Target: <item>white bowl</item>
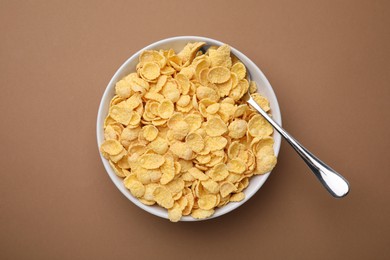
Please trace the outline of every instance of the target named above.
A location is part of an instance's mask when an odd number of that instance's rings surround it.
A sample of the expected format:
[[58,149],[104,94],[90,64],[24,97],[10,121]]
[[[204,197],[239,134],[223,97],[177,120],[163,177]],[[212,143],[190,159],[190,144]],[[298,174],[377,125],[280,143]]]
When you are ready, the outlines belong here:
[[[104,133],[103,128],[104,120],[108,113],[109,105],[110,101],[114,95],[116,82],[130,73],[135,71],[138,58],[142,51],[149,49],[173,49],[177,52],[181,50],[188,42],[205,42],[210,45],[222,45],[222,42],[210,38],[191,36],[181,36],[164,39],[154,43],[142,49],[129,58],[116,72],[110,81],[102,97],[98,112],[97,123],[97,142],[99,148],[104,140]],[[252,80],[256,82],[258,86],[258,92],[267,97],[270,102],[271,111],[274,119],[277,123],[281,125],[281,115],[277,99],[273,90],[269,82],[262,72],[252,61],[239,51],[231,47],[232,53],[245,64],[251,76]],[[126,189],[121,178],[116,175],[105,158],[101,154],[101,159],[108,174],[118,189],[131,201],[136,205],[146,211],[157,216],[168,219],[167,210],[157,206],[148,206],[143,204]],[[209,219],[221,216],[239,207],[252,197],[261,187],[268,177],[270,173],[254,176],[250,180],[250,184],[244,191],[246,196],[243,201],[230,203],[220,208],[216,209],[215,213]],[[273,136],[275,141],[274,148],[276,157],[279,152],[281,141],[281,136],[275,132]],[[189,216],[184,216],[180,221],[199,221]]]

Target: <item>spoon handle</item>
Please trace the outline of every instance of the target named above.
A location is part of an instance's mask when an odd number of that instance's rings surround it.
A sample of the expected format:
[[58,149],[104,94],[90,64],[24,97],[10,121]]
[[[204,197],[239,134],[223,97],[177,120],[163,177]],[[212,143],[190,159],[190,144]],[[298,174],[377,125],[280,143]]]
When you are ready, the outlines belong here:
[[315,156],[305,148],[296,140],[279,125],[256,103],[252,97],[251,97],[246,101],[259,112],[287,141],[295,150],[305,162],[309,167],[318,179],[331,195],[337,198],[341,198],[347,195],[349,191],[349,184],[346,179]]

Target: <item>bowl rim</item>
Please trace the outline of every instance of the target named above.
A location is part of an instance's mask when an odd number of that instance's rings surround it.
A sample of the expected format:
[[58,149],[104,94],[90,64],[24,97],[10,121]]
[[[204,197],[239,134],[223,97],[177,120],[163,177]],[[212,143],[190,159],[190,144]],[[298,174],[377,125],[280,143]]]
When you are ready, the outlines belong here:
[[[107,113],[104,109],[104,104],[107,99],[111,99],[110,92],[117,81],[119,76],[134,59],[138,59],[139,55],[145,50],[154,49],[163,44],[186,40],[189,42],[196,42],[203,41],[209,44],[220,45],[225,44],[222,42],[211,38],[199,36],[176,36],[174,37],[168,37],[152,43],[141,49],[129,57],[116,71],[110,80],[105,89],[99,104],[96,128],[98,151],[103,164],[108,175],[117,188],[123,195],[137,206],[153,215],[163,218],[168,219],[168,215],[166,211],[164,212],[157,210],[152,206],[145,205],[136,198],[124,187],[122,179],[116,175],[106,159],[103,156],[100,151],[100,146],[104,139],[103,123]],[[229,44],[231,48],[231,52],[243,62],[246,67],[251,66],[251,74],[257,73],[273,97],[272,105],[277,109],[272,109],[273,118],[281,127],[282,121],[280,109],[277,97],[270,83],[258,66],[245,55]],[[226,210],[222,210],[225,206],[218,209],[211,217],[204,219],[196,219],[190,216],[183,216],[180,221],[185,222],[202,221],[212,219],[226,214],[238,208],[250,199],[263,185],[272,171],[260,176],[264,177],[260,179],[256,185],[253,191],[248,194],[245,192],[245,199],[237,203]],[[275,156],[278,157],[281,145],[281,135],[274,130],[274,148]],[[118,182],[120,178],[120,185]]]

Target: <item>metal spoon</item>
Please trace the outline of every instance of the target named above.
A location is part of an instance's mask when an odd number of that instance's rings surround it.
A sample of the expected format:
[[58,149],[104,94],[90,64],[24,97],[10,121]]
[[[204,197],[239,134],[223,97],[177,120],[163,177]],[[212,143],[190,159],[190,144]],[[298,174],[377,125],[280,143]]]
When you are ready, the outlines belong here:
[[347,195],[349,191],[349,184],[346,179],[315,156],[304,147],[288,133],[271,118],[254,100],[249,93],[243,97],[247,97],[246,102],[248,103],[262,115],[286,140],[295,150],[309,167],[318,179],[331,195],[337,198],[341,198]]
[[[265,118],[286,140],[295,150],[309,167],[318,179],[331,195],[337,198],[341,198],[347,195],[349,191],[349,184],[347,180],[342,176],[311,153],[279,125],[257,104],[248,91],[248,93],[242,98],[247,102]],[[247,71],[247,77],[248,81],[251,81],[251,77],[249,71]],[[201,48],[204,50],[209,46]],[[244,66],[246,64],[243,62]]]

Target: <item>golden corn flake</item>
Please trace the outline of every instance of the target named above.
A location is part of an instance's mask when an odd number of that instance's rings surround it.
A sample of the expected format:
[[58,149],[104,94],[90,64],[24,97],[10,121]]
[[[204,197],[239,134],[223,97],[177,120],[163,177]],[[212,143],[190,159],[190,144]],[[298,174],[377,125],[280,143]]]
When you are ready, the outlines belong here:
[[166,153],[169,148],[169,146],[168,141],[164,138],[158,136],[158,137],[154,139],[150,144],[149,142],[148,148],[149,148],[154,151],[154,152],[158,154],[163,155]]
[[146,169],[156,169],[160,167],[165,162],[165,158],[162,156],[158,154],[144,154],[139,158],[139,162],[142,167]]
[[161,206],[167,209],[172,208],[174,203],[173,196],[172,198],[172,194],[169,190],[169,189],[163,186],[159,186],[153,190],[153,197],[156,202]]
[[178,105],[176,106],[185,107],[190,103],[191,99],[189,95],[182,95],[179,99],[176,104]]
[[257,87],[256,82],[252,81],[251,81],[249,85],[249,92],[250,94],[254,94],[257,90]]
[[[179,88],[180,88],[183,95],[187,95],[190,89],[191,82],[190,82],[189,78],[182,73],[180,73],[176,75],[176,78],[175,78],[178,84]],[[184,104],[183,106],[185,106]]]
[[254,173],[257,174],[263,174],[268,172],[272,170],[276,164],[277,163],[277,159],[275,155],[274,156],[274,151],[272,146],[265,146],[258,151],[256,155],[257,160],[256,165],[257,163],[257,172]]
[[182,113],[178,112],[175,113],[171,116],[167,122],[167,124],[168,128],[172,129],[176,128],[177,124],[183,121],[184,119],[184,117]]
[[237,189],[233,183],[229,182],[225,182],[221,184],[220,189],[220,193],[222,197],[226,197],[227,196],[231,193],[235,191],[237,190],[235,189]]
[[116,166],[112,161],[109,161],[110,166],[112,167],[114,171],[117,176],[122,178],[126,177],[126,175],[121,167]]
[[194,209],[192,212],[191,216],[196,219],[204,219],[209,217],[213,215],[214,214],[214,210],[213,209],[207,210],[202,209],[198,208],[199,209]]
[[165,160],[165,162],[161,165],[161,169],[162,175],[160,181],[161,184],[164,185],[172,181],[175,176],[175,170],[173,158],[169,157],[168,156]]
[[229,80],[230,78],[230,72],[228,68],[222,66],[218,66],[210,69],[207,76],[209,81],[212,83],[223,83]]
[[235,139],[239,139],[246,135],[247,129],[247,123],[246,121],[241,119],[237,119],[230,123],[229,127],[228,128],[229,132],[229,136]]
[[176,102],[180,97],[180,92],[178,88],[178,86],[175,80],[173,79],[168,79],[166,83],[163,87],[161,91],[162,95],[167,99],[171,100],[172,102]]
[[215,209],[231,202],[237,202],[245,199],[244,191],[248,186],[252,175],[268,173],[277,164],[273,149],[274,141],[272,137],[273,129],[266,120],[249,106],[242,98],[248,91],[263,110],[269,113],[270,107],[269,101],[257,92],[256,82],[248,82],[246,66],[231,53],[229,45],[210,46],[205,54],[199,49],[206,43],[200,42],[188,43],[178,54],[173,50],[145,50],[140,55],[136,70],[118,81],[115,85],[115,94],[109,105],[109,112],[104,122],[104,141],[100,147],[101,154],[106,158],[116,175],[123,179],[124,186],[145,205],[157,204],[167,210],[169,221],[176,222],[188,214],[197,219],[212,217]]
[[150,184],[151,182],[151,180],[150,176],[149,171],[152,171],[150,170],[145,169],[141,167],[134,171],[133,171],[135,174],[137,178],[141,183],[145,185],[146,184]]
[[189,215],[191,212],[194,205],[194,196],[192,192],[191,191],[185,195],[185,197],[187,200],[187,204],[185,208],[183,209],[182,214],[183,215]]
[[120,142],[119,142],[116,140],[106,140],[101,146],[101,150],[105,152],[110,155],[116,155],[123,151],[124,148],[123,147]]
[[258,136],[263,137],[268,136],[272,134],[273,130],[272,126],[265,120],[263,116],[259,115],[255,115],[249,120],[248,125],[248,130],[251,135],[251,136],[255,137]]
[[119,97],[124,98],[129,98],[131,96],[132,92],[131,87],[128,81],[127,81],[123,79],[119,81],[118,81],[115,86],[115,91]]
[[196,133],[191,133],[186,136],[186,142],[191,149],[195,152],[198,152],[202,151],[205,145],[202,136]]
[[[181,178],[177,178],[170,182],[164,187],[166,187],[170,190],[172,194],[177,194],[183,191],[183,190],[185,186],[185,182]],[[180,195],[179,197],[181,197]]]
[[215,102],[219,100],[219,94],[214,89],[209,87],[199,86],[196,90],[196,95],[199,100],[208,99]]
[[223,163],[222,163],[215,165],[208,173],[208,175],[215,181],[221,181],[225,179],[229,174],[227,166]]
[[124,107],[119,105],[114,105],[110,110],[110,117],[116,121],[124,125],[128,125],[133,115],[132,110],[132,109],[128,107]]
[[181,219],[182,215],[182,209],[181,209],[179,204],[177,203],[175,203],[173,207],[170,209],[168,209],[168,217],[171,222],[177,222]]
[[207,121],[205,128],[206,133],[210,136],[220,136],[227,132],[228,129],[224,121],[221,119],[217,117],[214,117]]
[[182,159],[189,160],[192,158],[193,154],[192,150],[189,146],[188,144],[181,142],[176,142],[170,145],[170,151],[175,155]]
[[151,125],[149,125],[144,127],[143,128],[143,134],[144,138],[148,141],[152,141],[156,138],[158,134],[158,130],[155,126]]
[[199,181],[204,181],[210,178],[202,171],[194,167],[188,170],[188,172],[196,179],[201,180]]
[[153,50],[147,50],[142,52],[139,58],[140,63],[153,62],[154,62],[158,63],[161,68],[163,68],[166,62],[166,58],[157,51]]
[[171,130],[172,132],[172,136],[177,140],[181,140],[185,138],[189,132],[189,125],[184,121],[179,121],[181,122],[177,122],[177,123],[173,129]]
[[245,194],[243,192],[239,192],[239,193],[234,194],[230,197],[230,201],[233,202],[238,202],[243,200],[244,198],[245,200]]
[[237,158],[230,160],[227,165],[227,167],[229,171],[230,172],[239,174],[243,173],[246,169],[246,165],[244,161],[238,158]]
[[172,115],[174,111],[174,106],[171,100],[163,100],[158,107],[158,113],[161,118],[166,119],[167,119],[172,116]]
[[232,72],[236,74],[238,78],[238,80],[244,79],[246,75],[246,69],[242,62],[238,62],[234,64],[231,68],[231,72]]
[[209,106],[208,106],[206,110],[207,114],[211,114],[209,115],[217,113],[220,108],[220,104],[218,103],[214,103],[216,104],[213,104]]
[[208,192],[212,194],[216,194],[218,193],[220,188],[218,183],[211,179],[206,180],[201,182],[204,189]]
[[143,196],[145,192],[145,187],[140,181],[136,179],[134,175],[128,175],[124,180],[124,184],[126,188],[130,190],[131,194],[138,198]]
[[158,64],[154,62],[145,62],[141,70],[141,74],[145,79],[149,80],[153,80],[157,78],[160,74],[160,68]]
[[205,145],[210,152],[211,150],[211,152],[219,150],[224,149],[227,144],[227,139],[221,136],[216,136],[212,137],[208,136],[205,139]]
[[209,194],[211,195],[206,195],[199,198],[198,203],[200,209],[209,210],[213,209],[216,206],[217,202],[217,196],[213,195]]
[[270,105],[268,99],[267,99],[258,93],[255,93],[251,95],[252,97],[261,108],[266,112],[268,112],[270,109]]

